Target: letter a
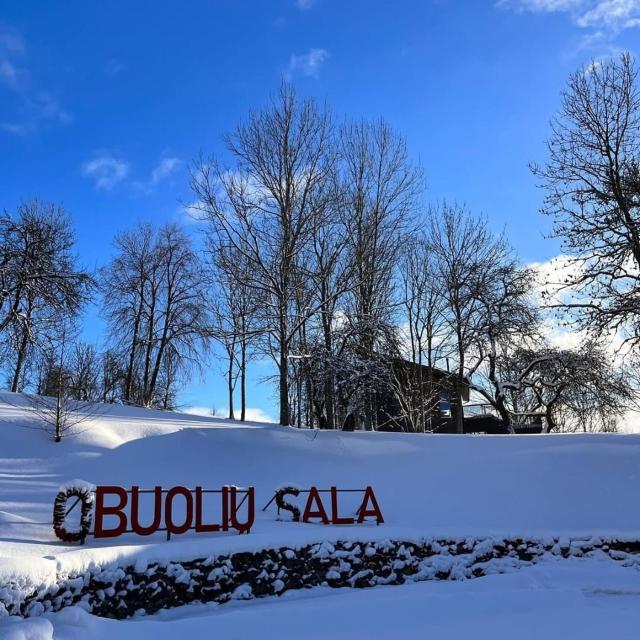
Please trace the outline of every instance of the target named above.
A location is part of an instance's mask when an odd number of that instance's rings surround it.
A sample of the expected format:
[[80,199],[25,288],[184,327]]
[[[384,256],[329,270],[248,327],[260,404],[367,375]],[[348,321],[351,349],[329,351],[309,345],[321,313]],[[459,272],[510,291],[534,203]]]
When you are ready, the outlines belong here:
[[[366,517],[371,516],[375,516],[378,524],[384,523],[383,516],[371,486],[366,487],[362,503],[358,511],[358,516],[357,523],[359,524],[363,523]],[[369,501],[371,502],[373,508],[366,508]]]
[[[311,487],[303,515],[302,520],[303,522],[308,523],[311,518],[320,518],[323,524],[329,524],[329,519],[324,508],[318,489],[315,487]],[[314,503],[316,508],[313,511]]]

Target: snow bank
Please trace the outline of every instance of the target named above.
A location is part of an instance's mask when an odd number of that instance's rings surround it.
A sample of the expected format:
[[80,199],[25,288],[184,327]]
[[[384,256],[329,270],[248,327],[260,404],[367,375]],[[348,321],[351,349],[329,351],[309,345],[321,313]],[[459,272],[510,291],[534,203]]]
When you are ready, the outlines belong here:
[[[56,445],[36,426],[34,414],[16,394],[0,394],[0,584],[8,604],[29,597],[30,589],[45,590],[65,580],[116,568],[162,566],[208,558],[287,547],[293,552],[320,542],[380,542],[389,539],[415,544],[424,539],[555,539],[603,539],[640,540],[640,513],[631,498],[640,492],[640,435],[521,436],[517,437],[451,436],[373,433],[314,432],[257,424],[245,426],[224,420],[106,405],[75,435]],[[223,485],[252,486],[256,488],[256,521],[250,536],[184,534],[166,543],[161,533],[143,539],[129,534],[115,541],[89,539],[85,547],[61,544],[54,538],[51,526],[53,500],[60,486],[71,484],[73,478],[83,478],[86,483],[144,487],[184,485],[216,488]],[[311,486],[353,488],[374,487],[386,524],[338,528],[276,521],[275,504],[264,513],[260,510],[283,484],[307,488]],[[289,498],[301,507],[304,498]],[[284,589],[277,578],[272,588]]]
[[485,577],[479,580],[424,582],[397,587],[380,587],[371,590],[315,588],[253,602],[234,601],[222,607],[216,604],[194,605],[161,612],[155,615],[120,621],[93,616],[75,606],[47,617],[54,624],[56,640],[138,640],[145,638],[156,640],[231,638],[238,640],[273,638],[280,640],[324,640],[328,638],[346,640],[423,640],[427,638],[517,640],[601,640],[609,637],[618,640],[637,640],[640,624],[640,572],[627,570],[609,561],[594,558],[562,562],[541,563],[518,572]]
[[323,541],[300,547],[282,547],[195,558],[185,561],[174,559],[151,563],[141,556],[134,565],[91,565],[84,573],[59,574],[56,584],[15,587],[5,593],[8,599],[0,602],[4,614],[32,617],[78,605],[95,614],[112,618],[125,618],[189,604],[214,602],[220,604],[232,601],[278,596],[288,591],[318,587],[372,587],[435,580],[465,580],[510,572],[552,559],[601,558],[616,562],[625,568],[640,570],[640,541],[632,542],[597,538],[587,539],[549,538],[534,540],[474,539],[424,539],[417,542],[402,540]]
[[28,620],[10,619],[0,622],[0,628],[2,640],[54,640],[54,629],[52,623],[48,620],[41,618]]

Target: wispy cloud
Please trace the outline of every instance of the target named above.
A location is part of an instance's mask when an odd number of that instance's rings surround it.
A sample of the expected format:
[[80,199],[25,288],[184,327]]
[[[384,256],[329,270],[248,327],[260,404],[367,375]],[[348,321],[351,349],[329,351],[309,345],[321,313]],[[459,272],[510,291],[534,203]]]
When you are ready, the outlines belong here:
[[44,123],[64,124],[71,120],[71,115],[61,106],[59,98],[48,91],[44,91],[36,87],[29,69],[27,57],[27,48],[24,40],[20,34],[4,27],[0,27],[0,89],[8,95],[0,98],[11,104],[15,104],[15,116],[10,121],[0,122],[0,130],[17,135],[23,135],[33,132]]
[[588,32],[583,37],[580,44],[581,48],[591,48],[597,45],[608,44],[612,43],[619,34],[625,30],[640,27],[640,0],[498,0],[497,6],[535,13],[563,13],[567,15],[575,26]]
[[128,70],[128,66],[120,60],[114,58],[110,58],[105,65],[105,73],[111,76],[116,76]]
[[147,179],[143,180],[130,179],[131,169],[130,163],[125,159],[109,151],[96,152],[93,157],[82,164],[81,169],[82,175],[93,180],[96,189],[109,191],[117,185],[122,184],[140,193],[147,195],[151,194],[159,185],[166,181],[178,171],[183,164],[182,158],[170,156],[161,158],[153,168]]
[[172,175],[179,169],[182,164],[182,159],[175,157],[166,157],[168,158],[163,158],[153,170],[151,176],[150,185],[155,186]]
[[5,82],[9,83],[13,83],[17,77],[17,73],[15,67],[9,60],[5,59],[0,59],[0,78]]
[[0,28],[0,47],[5,50],[10,52],[21,53],[25,51],[25,44],[24,40],[20,34],[9,30]]
[[0,83],[14,92],[19,89],[18,82],[20,78],[25,73],[22,67],[24,63],[25,43],[20,34],[9,30],[0,26]]
[[296,6],[301,10],[307,10],[309,9],[315,4],[316,0],[296,0]]
[[579,15],[577,19],[578,26],[585,28],[609,28],[617,31],[640,26],[640,0],[601,0],[593,6]]
[[522,10],[537,12],[559,12],[572,10],[584,3],[584,0],[498,0],[497,6],[508,6]]
[[179,157],[163,157],[153,169],[148,179],[143,181],[136,181],[132,183],[133,187],[139,191],[148,195],[152,193],[159,185],[167,180],[177,172],[184,163]]
[[82,174],[87,177],[93,179],[96,189],[109,190],[126,179],[129,173],[129,165],[125,160],[119,159],[108,153],[103,153],[82,164]]
[[307,53],[298,55],[293,54],[290,59],[285,75],[289,79],[298,74],[307,77],[317,78],[320,70],[324,62],[331,56],[327,50],[319,48],[312,48]]
[[[542,308],[574,302],[580,298],[575,291],[565,286],[567,279],[572,279],[581,273],[581,265],[568,255],[558,255],[544,262],[531,263],[527,266],[533,269],[537,276],[536,301]],[[561,349],[578,349],[590,335],[584,330],[578,331],[567,325],[566,318],[559,317],[549,311],[543,320],[543,332],[549,344],[553,347]],[[620,333],[612,331],[603,336],[607,352],[613,364],[622,364],[629,351]],[[628,432],[640,432],[640,412],[634,409],[627,409],[621,421],[620,430]]]

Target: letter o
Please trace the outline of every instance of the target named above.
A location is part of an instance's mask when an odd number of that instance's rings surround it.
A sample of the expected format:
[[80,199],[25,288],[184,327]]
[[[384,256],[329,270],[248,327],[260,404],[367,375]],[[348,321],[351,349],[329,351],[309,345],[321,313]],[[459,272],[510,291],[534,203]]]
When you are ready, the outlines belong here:
[[[59,492],[54,500],[53,515],[53,528],[56,535],[59,539],[65,542],[75,542],[84,541],[90,530],[94,507],[93,492],[90,488],[70,487]],[[65,521],[68,514],[66,506],[69,499],[75,497],[81,502],[81,513],[79,530],[68,530],[65,525]]]
[[[191,528],[193,517],[193,497],[191,491],[187,488],[178,486],[171,489],[167,492],[165,499],[165,518],[167,531],[172,534],[183,534]],[[178,495],[182,495],[185,499],[185,520],[183,524],[178,526],[173,521],[173,498]]]

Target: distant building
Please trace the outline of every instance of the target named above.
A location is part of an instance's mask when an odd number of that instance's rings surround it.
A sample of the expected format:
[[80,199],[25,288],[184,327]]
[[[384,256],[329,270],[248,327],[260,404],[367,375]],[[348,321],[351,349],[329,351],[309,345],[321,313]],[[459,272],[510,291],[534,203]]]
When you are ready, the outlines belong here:
[[[489,405],[464,405],[470,400],[470,382],[464,377],[461,381],[455,373],[401,359],[394,359],[391,364],[391,382],[389,390],[378,397],[378,431],[402,431],[406,432],[421,431],[444,434],[457,434],[456,419],[458,410],[463,412],[463,425],[464,433],[506,434],[510,432],[503,421]],[[513,423],[511,426],[516,434],[533,434],[542,432],[542,419],[520,423]],[[457,389],[459,385],[463,404],[460,408],[457,401]],[[481,413],[473,411],[479,407],[483,408]]]
[[391,363],[391,382],[389,390],[379,397],[378,429],[385,431],[420,431],[424,430],[432,432],[450,432],[451,424],[455,433],[456,414],[459,410],[456,390],[459,385],[463,403],[469,401],[469,382],[465,377],[458,383],[458,375],[439,368],[422,365],[403,359],[394,359]]

